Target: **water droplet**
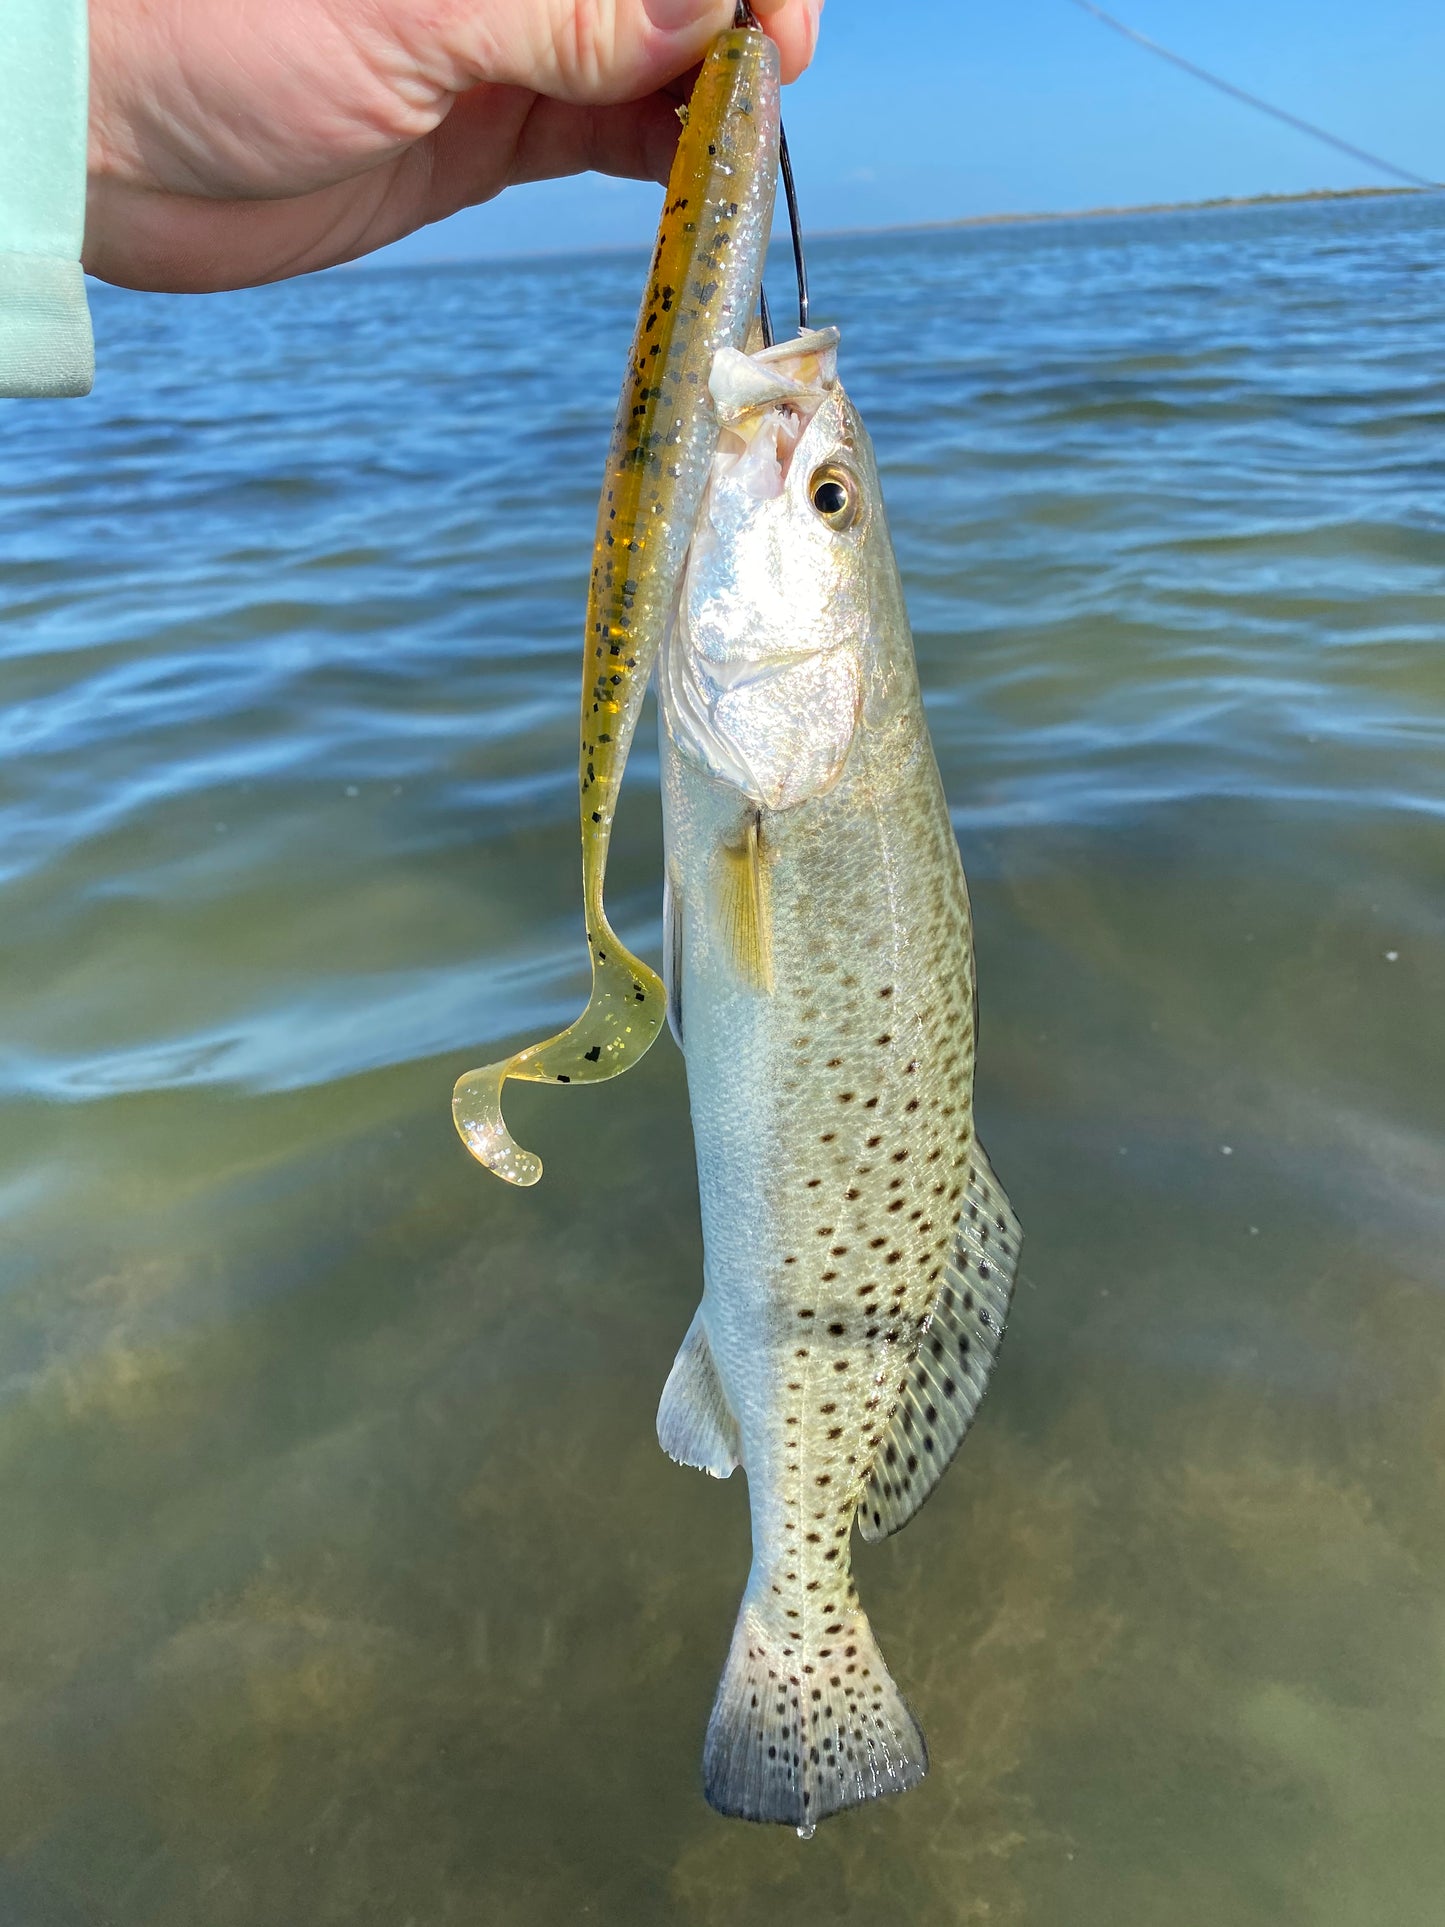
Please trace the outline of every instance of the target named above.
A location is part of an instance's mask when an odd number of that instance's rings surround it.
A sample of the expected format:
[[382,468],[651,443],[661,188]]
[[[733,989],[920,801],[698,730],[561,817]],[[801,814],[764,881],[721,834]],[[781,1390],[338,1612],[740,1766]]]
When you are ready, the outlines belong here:
[[797,1827],[796,1831],[799,1838],[803,1840],[809,1840],[815,1835],[816,1827],[814,1823],[806,1823]]
[[1386,961],[1393,962],[1397,961],[1400,953],[1395,950],[1390,950],[1384,953]]
[[347,785],[345,789],[345,795],[349,798],[355,798],[359,796],[359,788],[355,785]]

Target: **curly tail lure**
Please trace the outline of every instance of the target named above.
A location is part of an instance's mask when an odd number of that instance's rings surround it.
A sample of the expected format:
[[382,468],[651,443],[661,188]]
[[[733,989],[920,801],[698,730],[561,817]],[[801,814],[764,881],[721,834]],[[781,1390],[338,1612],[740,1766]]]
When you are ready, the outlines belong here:
[[752,25],[721,33],[704,61],[681,135],[618,408],[602,490],[590,585],[581,720],[580,791],[585,916],[592,970],[591,995],[582,1015],[560,1034],[459,1078],[453,1093],[453,1117],[464,1143],[482,1164],[510,1183],[528,1187],[542,1175],[541,1159],[515,1143],[503,1120],[500,1097],[507,1078],[560,1084],[600,1082],[626,1071],[647,1051],[666,1018],[666,992],[658,976],[619,941],[605,914],[603,887],[610,837],[623,771],[659,643],[671,612],[719,430],[706,388],[713,357],[721,347],[742,347],[759,294],[778,168],[779,70],[774,44]]

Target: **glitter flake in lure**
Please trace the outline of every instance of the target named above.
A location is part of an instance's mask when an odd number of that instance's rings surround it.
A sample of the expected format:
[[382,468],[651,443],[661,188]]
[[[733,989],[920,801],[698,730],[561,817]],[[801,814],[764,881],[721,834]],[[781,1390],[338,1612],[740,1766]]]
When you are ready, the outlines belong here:
[[654,972],[620,943],[607,920],[603,895],[607,852],[621,779],[643,696],[669,615],[718,432],[706,385],[715,351],[743,343],[757,298],[772,215],[777,167],[779,79],[776,48],[756,27],[719,35],[702,67],[679,143],[622,392],[604,479],[589,596],[581,723],[580,783],[585,917],[592,969],[591,997],[581,1017],[560,1034],[457,1080],[452,1109],[459,1133],[477,1159],[512,1184],[531,1185],[541,1176],[541,1160],[515,1143],[502,1118],[501,1095],[506,1078],[562,1084],[602,1081],[630,1068],[649,1048],[664,1020],[666,992]]
[[810,1830],[832,1812],[916,1785],[928,1767],[922,1733],[882,1657],[851,1577],[851,1532],[881,1539],[910,1520],[959,1448],[986,1386],[1007,1318],[1021,1233],[973,1130],[972,1102],[976,1023],[971,922],[963,872],[921,706],[911,636],[868,437],[836,377],[836,332],[826,329],[751,356],[723,349],[710,376],[722,429],[659,676],[667,879],[669,1015],[686,1057],[705,1245],[703,1296],[662,1395],[658,1438],[673,1458],[721,1476],[746,1468],[754,1558],[704,1747],[707,1797],[723,1813]]

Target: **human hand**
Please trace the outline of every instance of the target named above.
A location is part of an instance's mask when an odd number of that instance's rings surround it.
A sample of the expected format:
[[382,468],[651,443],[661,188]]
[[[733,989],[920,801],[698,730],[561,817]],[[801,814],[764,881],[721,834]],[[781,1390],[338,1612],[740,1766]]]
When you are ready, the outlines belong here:
[[[733,19],[732,0],[294,0],[91,0],[90,178],[83,265],[103,280],[152,290],[205,291],[277,280],[351,259],[521,182],[588,170],[665,182],[678,132],[674,84]],[[795,78],[811,59],[823,0],[753,0],[754,9],[779,46],[784,80]]]

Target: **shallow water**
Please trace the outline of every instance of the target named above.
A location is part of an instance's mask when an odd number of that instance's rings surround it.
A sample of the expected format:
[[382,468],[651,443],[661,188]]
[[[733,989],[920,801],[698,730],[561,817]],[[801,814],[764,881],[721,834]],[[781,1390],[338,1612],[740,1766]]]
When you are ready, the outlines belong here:
[[[641,269],[634,258],[344,275],[205,302],[97,293],[102,378],[92,399],[0,412],[0,1899],[5,1927],[389,1927],[790,1920],[1322,1927],[1434,1924],[1445,1879],[1445,1321],[1441,888],[1445,823],[1445,202],[1425,199],[820,242],[817,307],[845,328],[844,373],[877,442],[942,767],[976,901],[982,1010],[980,1127],[1026,1228],[1023,1283],[996,1382],[968,1448],[916,1523],[858,1559],[863,1596],[932,1745],[932,1775],[907,1799],[828,1823],[811,1844],[712,1817],[697,1785],[701,1735],[746,1567],[745,1495],[665,1462],[651,1434],[657,1395],[699,1290],[700,1252],[681,1060],[665,1040],[632,1077],[591,1093],[511,1088],[508,1116],[549,1167],[538,1191],[510,1192],[469,1163],[449,1123],[451,1079],[577,1008],[584,992],[575,823],[575,684],[596,483]],[[655,756],[643,734],[613,857],[619,928],[655,953],[660,874]],[[605,1175],[587,1162],[595,1132],[617,1133]]]

